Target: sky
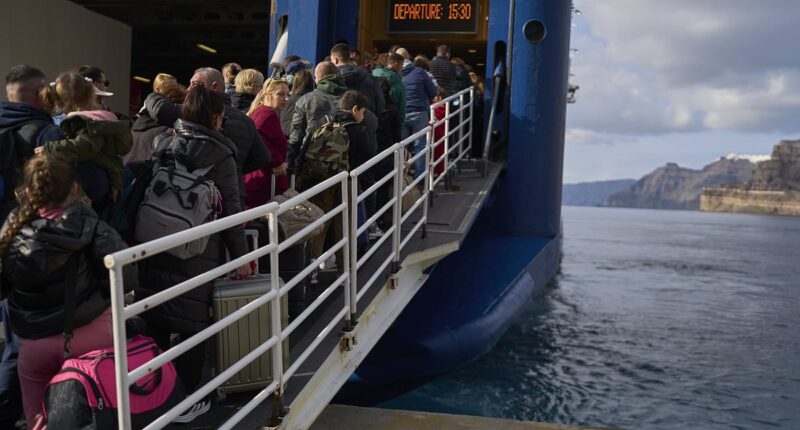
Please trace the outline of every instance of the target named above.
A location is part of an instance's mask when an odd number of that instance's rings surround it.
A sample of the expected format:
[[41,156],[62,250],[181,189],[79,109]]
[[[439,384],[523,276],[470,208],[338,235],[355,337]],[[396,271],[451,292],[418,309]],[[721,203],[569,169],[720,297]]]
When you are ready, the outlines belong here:
[[800,8],[795,0],[575,0],[575,5],[582,13],[573,17],[572,48],[577,49],[572,58],[572,82],[581,86],[576,103],[567,106],[564,183],[640,177],[671,161],[686,167],[699,168],[729,153],[768,154],[780,139],[800,139],[800,49],[796,46],[800,37]]

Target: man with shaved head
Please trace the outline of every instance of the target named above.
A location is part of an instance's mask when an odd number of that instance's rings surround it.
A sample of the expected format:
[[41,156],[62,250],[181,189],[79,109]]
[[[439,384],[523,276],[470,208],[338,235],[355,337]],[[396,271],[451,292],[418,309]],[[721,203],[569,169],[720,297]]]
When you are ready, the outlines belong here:
[[[190,81],[190,88],[197,86],[203,86],[209,90],[222,94],[225,98],[225,105],[221,132],[237,146],[237,165],[239,172],[240,187],[239,191],[244,202],[245,192],[243,178],[243,174],[262,169],[269,169],[270,161],[270,153],[258,134],[253,121],[246,115],[232,105],[229,95],[225,94],[225,80],[222,73],[217,69],[209,67],[204,67],[196,70]],[[152,93],[145,99],[145,107],[148,112],[159,124],[171,127],[181,114],[181,105],[169,102],[162,94]]]
[[336,66],[332,62],[324,61],[318,64],[315,69],[315,81],[317,85],[316,89],[304,95],[298,99],[292,119],[292,123],[287,154],[287,159],[290,170],[296,172],[302,164],[301,150],[306,138],[312,135],[315,130],[324,124],[326,116],[331,116],[338,111],[339,100],[347,88],[342,80],[338,75]]
[[[41,142],[42,136],[56,132],[57,128],[49,114],[43,110],[39,95],[40,90],[48,83],[44,72],[28,65],[18,65],[11,68],[5,79],[5,88],[8,101],[0,103],[0,216],[4,222],[9,213],[16,205],[14,194],[17,180],[25,163],[33,156],[35,147]],[[1,300],[0,307],[4,324],[5,347],[0,365],[0,428],[13,428],[22,411],[21,395],[17,371],[18,339],[10,327],[6,300]]]
[[14,191],[16,180],[24,164],[34,153],[34,149],[40,142],[41,135],[51,133],[57,129],[49,113],[44,111],[39,97],[40,90],[48,83],[43,72],[28,65],[18,65],[11,68],[5,79],[5,86],[8,102],[0,102],[0,175],[0,193],[2,197],[0,205],[0,216],[4,221],[10,210],[15,206]]

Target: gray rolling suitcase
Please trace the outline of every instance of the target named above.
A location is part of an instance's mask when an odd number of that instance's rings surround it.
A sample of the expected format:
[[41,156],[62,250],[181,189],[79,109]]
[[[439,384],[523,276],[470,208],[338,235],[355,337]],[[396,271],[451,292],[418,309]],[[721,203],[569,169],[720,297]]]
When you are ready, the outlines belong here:
[[[217,334],[214,339],[215,346],[214,363],[215,374],[219,374],[257,347],[265,342],[272,336],[270,324],[271,312],[269,302],[250,313],[245,317],[227,327]],[[219,279],[214,282],[212,303],[214,321],[217,321],[237,310],[271,290],[271,275],[255,275],[242,280]],[[221,395],[232,393],[262,389],[272,382],[272,373],[271,350],[255,360],[218,388],[217,392]],[[281,325],[285,328],[288,324],[288,297],[284,295],[281,301]],[[288,338],[283,344],[284,368],[288,362]]]

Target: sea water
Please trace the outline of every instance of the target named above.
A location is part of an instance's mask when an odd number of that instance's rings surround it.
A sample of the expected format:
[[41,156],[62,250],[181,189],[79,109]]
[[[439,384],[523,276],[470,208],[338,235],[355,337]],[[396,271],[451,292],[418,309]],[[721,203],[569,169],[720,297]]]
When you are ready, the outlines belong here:
[[800,218],[674,211],[565,207],[563,211],[564,234],[562,272],[529,306],[490,353],[399,398],[381,405],[385,407],[630,429],[800,429]]

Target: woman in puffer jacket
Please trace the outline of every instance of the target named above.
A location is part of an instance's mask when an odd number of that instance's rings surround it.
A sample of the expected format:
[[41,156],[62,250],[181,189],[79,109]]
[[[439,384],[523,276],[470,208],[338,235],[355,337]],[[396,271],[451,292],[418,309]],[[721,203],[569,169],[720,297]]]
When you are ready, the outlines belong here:
[[[69,349],[73,358],[96,349],[112,347],[113,339],[108,274],[103,265],[104,256],[127,247],[115,230],[100,220],[92,209],[77,201],[78,189],[71,164],[54,156],[38,155],[25,165],[22,185],[16,194],[21,206],[9,215],[0,235],[3,285],[9,294],[11,328],[20,338],[18,370],[28,430],[43,429],[42,403],[47,383],[59,370],[64,361],[65,347]],[[70,341],[63,335],[65,318],[65,289],[69,283],[72,287],[76,305],[70,316],[73,322],[74,332]],[[124,284],[132,288],[136,285],[136,266],[127,266],[124,272]]]
[[[210,91],[202,86],[194,86],[188,90],[180,118],[175,123],[172,132],[166,133],[156,139],[154,156],[161,167],[178,161],[190,171],[213,166],[204,176],[213,181],[221,194],[222,218],[242,211],[238,187],[239,181],[236,159],[236,145],[219,132],[223,120],[224,99],[222,94]],[[233,260],[248,252],[243,226],[238,225],[210,237],[203,254],[183,260],[166,253],[162,253],[140,262],[140,286],[136,291],[136,298],[141,299],[171,287],[217,267],[225,261],[225,248]],[[210,326],[209,308],[211,301],[212,284],[208,282],[142,315],[147,322],[147,332],[165,351],[169,346],[171,333],[178,333],[183,340]],[[205,361],[206,340],[176,359],[176,369],[185,386],[188,393],[195,391],[200,383]],[[203,400],[191,408],[175,422],[186,423],[208,410],[211,402]],[[239,275],[246,276],[252,274],[251,266],[247,264],[236,270]]]

